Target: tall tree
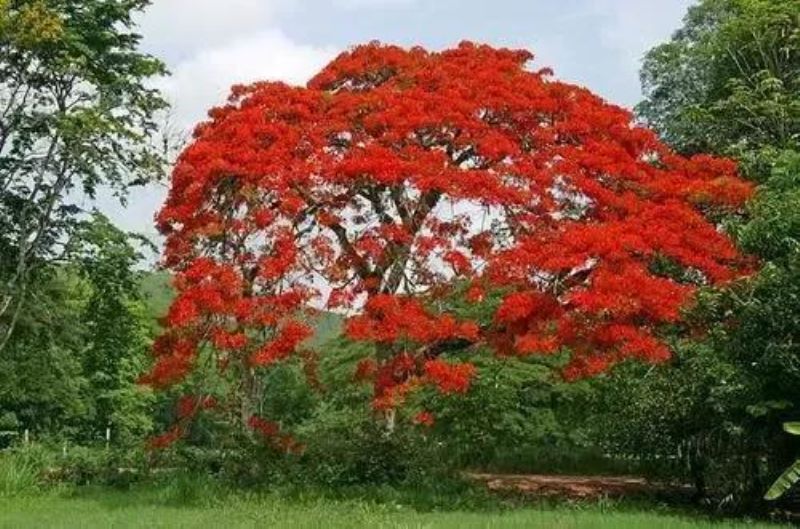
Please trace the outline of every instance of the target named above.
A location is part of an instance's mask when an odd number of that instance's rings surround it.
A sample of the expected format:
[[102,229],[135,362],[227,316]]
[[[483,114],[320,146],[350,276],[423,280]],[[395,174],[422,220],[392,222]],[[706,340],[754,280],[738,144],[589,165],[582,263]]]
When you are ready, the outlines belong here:
[[145,365],[152,329],[139,294],[140,255],[127,234],[117,229],[102,215],[94,214],[77,224],[68,255],[68,263],[58,267],[39,268],[34,271],[35,280],[29,287],[30,302],[21,311],[17,327],[0,362],[0,406],[6,419],[6,428],[14,430],[25,428],[43,436],[65,436],[71,440],[94,441],[101,439],[106,427],[111,427],[115,444],[138,440],[151,429],[151,394],[136,381]]
[[36,268],[62,258],[80,218],[80,209],[69,199],[79,195],[93,197],[99,187],[111,188],[122,199],[128,186],[144,184],[162,173],[161,151],[151,142],[156,126],[156,115],[166,104],[157,91],[147,86],[147,80],[166,72],[163,63],[137,50],[140,38],[133,30],[132,16],[150,3],[146,0],[3,0],[0,4],[0,353],[5,349],[22,312],[29,284]]
[[800,154],[800,4],[798,0],[703,0],[689,10],[682,28],[667,42],[648,52],[641,76],[646,99],[637,107],[642,117],[677,149],[686,153],[704,151],[737,157],[745,174],[761,184],[743,222],[731,222],[736,240],[743,249],[761,258],[763,270],[749,279],[722,290],[705,292],[694,318],[711,333],[700,343],[684,343],[673,363],[643,375],[636,368],[610,385],[620,390],[615,401],[632,403],[614,419],[624,425],[623,450],[639,443],[640,454],[686,455],[699,490],[745,503],[761,497],[768,481],[792,458],[792,445],[781,432],[782,422],[796,418],[800,410],[797,389],[800,385],[800,293]]
[[[157,220],[166,238],[166,263],[177,272],[178,295],[168,314],[169,329],[157,344],[155,365],[145,380],[156,386],[174,385],[202,366],[217,366],[236,388],[221,410],[239,413],[238,422],[264,430],[252,404],[261,394],[253,372],[294,354],[311,332],[297,312],[312,302],[358,312],[345,325],[350,338],[376,344],[372,365],[362,364],[360,376],[374,380],[376,408],[390,413],[411,389],[427,383],[443,392],[465,392],[474,371],[472,365],[451,363],[439,358],[443,351],[485,341],[504,355],[548,354],[567,349],[572,353],[566,377],[593,375],[628,357],[656,361],[670,356],[658,329],[680,319],[680,310],[700,283],[719,283],[741,274],[741,260],[728,238],[703,217],[701,209],[738,209],[751,190],[738,176],[731,161],[704,156],[690,159],[673,154],[649,130],[631,125],[631,115],[579,87],[551,80],[549,71],[527,71],[530,52],[467,44],[440,53],[371,44],[340,55],[303,89],[270,82],[235,88],[227,106],[213,110],[175,166],[169,197]],[[457,281],[468,283],[471,300],[481,302],[483,289],[505,289],[492,326],[485,329],[437,310],[438,301]],[[209,402],[203,394],[184,401],[184,420]],[[672,275],[662,263],[690,273]],[[180,436],[180,423],[165,440]]]
[[85,339],[81,356],[83,372],[88,384],[94,412],[89,430],[94,433],[110,426],[116,442],[125,442],[140,438],[151,429],[150,405],[152,400],[149,391],[136,383],[145,366],[151,330],[140,294],[140,275],[136,270],[143,257],[133,245],[130,235],[117,229],[102,215],[94,214],[91,220],[80,225],[77,235],[80,244],[71,257],[72,265],[86,282],[90,296],[81,310],[81,325]]
[[705,0],[689,9],[682,26],[670,41],[647,52],[641,75],[645,98],[637,110],[647,123],[661,134],[666,141],[683,153],[710,152],[734,156],[742,161],[747,173],[753,177],[767,177],[776,150],[797,148],[800,138],[800,0]]

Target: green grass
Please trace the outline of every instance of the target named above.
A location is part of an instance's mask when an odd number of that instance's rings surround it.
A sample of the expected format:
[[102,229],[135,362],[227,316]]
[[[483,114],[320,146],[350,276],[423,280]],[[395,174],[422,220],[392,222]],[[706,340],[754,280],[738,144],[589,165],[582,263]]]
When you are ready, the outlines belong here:
[[589,507],[549,507],[470,512],[460,511],[434,512],[417,512],[406,506],[392,503],[382,504],[355,500],[337,501],[316,497],[289,500],[272,496],[232,497],[226,495],[214,498],[180,500],[180,494],[176,495],[167,489],[126,493],[106,490],[83,491],[70,495],[44,495],[0,499],[0,529],[92,529],[167,528],[171,529],[210,528],[242,529],[249,528],[334,529],[380,528],[449,529],[491,528],[516,529],[764,529],[782,527],[770,524],[726,521],[719,522],[662,513],[604,508],[598,505]]

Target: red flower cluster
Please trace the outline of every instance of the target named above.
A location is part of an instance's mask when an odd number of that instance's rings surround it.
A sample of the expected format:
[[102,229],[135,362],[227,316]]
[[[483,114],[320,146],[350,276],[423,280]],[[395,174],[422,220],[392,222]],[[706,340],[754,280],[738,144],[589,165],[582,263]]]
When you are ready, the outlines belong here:
[[278,330],[275,337],[254,353],[250,358],[250,362],[254,365],[267,365],[272,364],[284,359],[293,353],[301,343],[312,335],[313,331],[306,325],[293,321],[289,321]]
[[216,399],[211,396],[198,397],[198,396],[187,395],[181,397],[178,401],[176,408],[176,421],[167,431],[162,434],[150,438],[147,444],[148,448],[154,450],[167,448],[176,442],[186,434],[188,425],[191,420],[198,412],[216,407],[217,403]]
[[149,439],[147,443],[147,448],[151,450],[159,450],[167,448],[184,436],[185,432],[183,425],[175,424],[169,430],[164,433]]
[[280,426],[275,422],[266,420],[260,417],[253,415],[248,419],[248,426],[253,430],[257,432],[276,448],[287,453],[300,454],[305,450],[305,446],[294,439],[291,435],[281,432]]
[[435,416],[430,412],[426,411],[422,411],[415,415],[412,423],[429,428],[433,427],[435,423]]
[[438,359],[425,362],[424,368],[427,379],[437,386],[440,392],[445,393],[464,393],[469,389],[471,381],[476,371],[474,366],[470,364],[451,364]]
[[438,359],[420,360],[417,355],[404,352],[388,358],[379,365],[373,359],[366,359],[359,362],[354,379],[358,381],[372,380],[374,388],[373,408],[377,410],[388,410],[402,405],[408,393],[424,385],[434,386],[441,394],[463,393],[467,392],[476,373],[475,367],[468,363],[451,363]]
[[197,397],[198,396],[185,395],[178,400],[177,409],[177,416],[179,420],[187,419],[192,417],[202,410],[206,410],[214,408],[217,404],[217,402],[215,398],[211,396]]
[[[499,354],[523,355],[570,351],[573,360],[564,373],[571,378],[597,373],[628,357],[658,362],[669,353],[658,337],[659,326],[677,321],[697,285],[724,282],[748,271],[727,236],[704,218],[705,211],[739,209],[753,188],[737,176],[734,163],[706,156],[684,158],[670,151],[651,131],[635,125],[629,112],[608,103],[583,88],[553,80],[549,70],[530,71],[531,53],[465,43],[440,53],[371,44],[343,53],[303,88],[268,82],[235,87],[227,105],[213,110],[175,166],[168,198],[156,221],[166,240],[165,265],[176,271],[179,294],[167,316],[168,334],[156,347],[156,363],[145,380],[161,387],[182,380],[205,353],[216,355],[220,367],[238,363],[236,374],[292,356],[309,333],[297,315],[310,302],[358,311],[346,326],[350,338],[378,343],[380,360],[360,367],[358,377],[375,379],[376,408],[394,406],[417,383],[433,383],[443,391],[464,391],[473,373],[468,366],[450,366],[436,359],[442,343],[490,342]],[[479,303],[487,290],[500,287],[507,293],[489,330],[437,311],[437,298],[449,293],[455,277],[471,284],[469,299]],[[663,273],[659,262],[684,271],[683,275]]]
[[472,340],[478,340],[478,326],[473,322],[457,322],[451,315],[432,315],[418,299],[397,295],[379,294],[370,298],[365,305],[362,314],[349,319],[346,325],[346,334],[356,340],[390,343],[407,340],[419,343],[434,343],[453,338],[462,338]]
[[197,354],[197,341],[191,337],[182,337],[176,333],[168,333],[158,337],[155,341],[152,350],[155,361],[149,372],[140,377],[139,382],[158,388],[165,388],[182,380],[192,370]]

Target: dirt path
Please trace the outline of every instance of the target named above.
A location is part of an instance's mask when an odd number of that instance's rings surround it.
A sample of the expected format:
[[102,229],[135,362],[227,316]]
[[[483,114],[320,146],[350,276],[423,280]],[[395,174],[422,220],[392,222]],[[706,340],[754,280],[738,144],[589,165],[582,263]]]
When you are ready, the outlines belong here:
[[521,493],[525,495],[551,497],[555,496],[579,499],[609,496],[619,496],[663,494],[677,494],[684,495],[691,494],[691,487],[651,482],[642,478],[623,476],[583,476],[525,475],[478,473],[467,473],[468,477],[477,481],[482,482],[492,491]]

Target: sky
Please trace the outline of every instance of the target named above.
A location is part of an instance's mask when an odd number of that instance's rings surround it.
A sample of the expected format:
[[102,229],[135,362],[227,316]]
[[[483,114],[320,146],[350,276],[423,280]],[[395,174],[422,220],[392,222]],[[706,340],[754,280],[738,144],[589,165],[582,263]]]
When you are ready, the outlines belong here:
[[[173,106],[169,120],[173,130],[188,130],[204,118],[208,109],[224,101],[230,85],[261,80],[279,80],[302,85],[340,52],[356,44],[374,40],[407,46],[420,45],[430,49],[444,49],[465,40],[531,50],[535,56],[533,67],[552,67],[559,79],[584,85],[613,103],[631,108],[640,98],[638,72],[643,54],[675,32],[692,0],[156,0],[138,19],[144,50],[163,59],[173,75],[156,82]],[[156,238],[152,220],[166,193],[166,183],[134,191],[124,209],[109,196],[100,196],[99,205],[121,228]]]

